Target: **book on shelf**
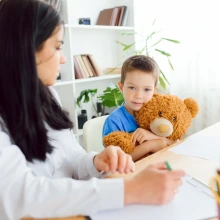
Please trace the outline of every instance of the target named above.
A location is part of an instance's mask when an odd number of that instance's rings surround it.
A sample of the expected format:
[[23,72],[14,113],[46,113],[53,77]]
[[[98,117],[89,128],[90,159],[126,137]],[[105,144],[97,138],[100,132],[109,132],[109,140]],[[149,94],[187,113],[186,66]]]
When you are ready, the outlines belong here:
[[115,26],[125,26],[126,24],[126,23],[128,12],[127,6],[117,6],[119,7],[110,8],[102,10],[99,15],[96,25],[100,25]]
[[78,60],[81,67],[83,71],[84,78],[86,78],[90,77],[90,76],[84,63],[81,55],[78,55],[77,57],[77,61]]
[[81,68],[78,61],[77,60],[76,56],[72,57],[74,58],[74,67],[75,79],[79,79],[84,78],[84,76],[82,72]]
[[90,77],[96,76],[95,73],[94,69],[93,69],[87,56],[88,55],[81,55],[83,61],[85,65]]
[[95,72],[96,76],[100,76],[103,75],[103,72],[97,62],[93,55],[89,54],[87,56]]
[[105,9],[100,12],[98,19],[96,24],[99,25],[111,25],[112,16],[113,12],[113,8],[107,8],[109,9]]
[[106,68],[106,74],[121,74],[121,67],[119,68],[120,67],[115,67],[113,68]]
[[119,8],[119,15],[118,19],[117,26],[121,26],[123,14],[124,12],[124,7],[126,6],[117,7]]
[[77,55],[76,57],[75,55],[76,61],[77,65],[78,64],[80,71],[81,74],[80,75],[81,77],[79,78],[88,78],[89,77],[89,73],[88,73],[83,61],[81,55]]
[[96,61],[96,60],[93,55],[89,54],[83,54],[79,55],[75,55],[74,58],[74,65],[75,79],[87,78],[97,76],[103,75],[103,73],[100,67]]
[[128,7],[127,6],[123,6],[123,12],[121,21],[120,26],[126,26],[126,24],[128,16]]

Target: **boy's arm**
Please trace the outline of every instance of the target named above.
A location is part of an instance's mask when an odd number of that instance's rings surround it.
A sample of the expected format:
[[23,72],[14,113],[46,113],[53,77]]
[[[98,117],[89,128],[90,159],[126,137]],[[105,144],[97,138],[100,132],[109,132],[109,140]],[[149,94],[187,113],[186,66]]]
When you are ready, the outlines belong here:
[[140,145],[141,144],[145,141],[153,140],[158,139],[163,139],[163,137],[158,136],[151,132],[151,131],[141,128],[139,128],[135,130],[132,135],[132,141],[134,145],[137,141]]
[[145,142],[142,144],[135,147],[133,152],[129,154],[131,155],[134,162],[135,162],[142,158],[147,154],[150,153],[151,149],[151,146],[150,141],[146,141],[148,142]]
[[154,153],[162,149],[171,145],[171,144],[175,142],[165,138],[160,138],[162,139],[157,139],[143,142],[143,143],[135,147],[133,152],[130,154],[132,157],[133,161],[136,161],[142,158],[147,154],[151,152],[152,153]]
[[109,116],[108,116],[105,121],[105,122],[103,126],[102,133],[102,137],[103,137],[114,131],[123,131],[123,127],[122,129],[121,124],[119,120],[113,117]]

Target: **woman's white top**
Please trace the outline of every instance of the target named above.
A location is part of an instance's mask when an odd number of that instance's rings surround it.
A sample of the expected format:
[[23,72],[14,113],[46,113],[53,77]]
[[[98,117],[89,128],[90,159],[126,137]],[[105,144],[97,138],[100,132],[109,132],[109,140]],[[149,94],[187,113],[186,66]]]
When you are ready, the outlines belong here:
[[[11,142],[10,137],[0,124],[0,220],[17,220],[23,217],[32,217],[39,218],[60,217],[78,215],[89,215],[99,211],[120,208],[124,207],[124,184],[123,179],[99,179],[90,177],[101,177],[101,175],[94,166],[93,162],[94,152],[88,153],[78,144],[73,134],[72,130],[68,129],[57,131],[52,129],[46,125],[51,144],[54,148],[52,154],[47,154],[47,158],[45,162],[34,160],[33,163],[27,162],[23,154],[19,148]],[[51,92],[54,94],[54,90]]]

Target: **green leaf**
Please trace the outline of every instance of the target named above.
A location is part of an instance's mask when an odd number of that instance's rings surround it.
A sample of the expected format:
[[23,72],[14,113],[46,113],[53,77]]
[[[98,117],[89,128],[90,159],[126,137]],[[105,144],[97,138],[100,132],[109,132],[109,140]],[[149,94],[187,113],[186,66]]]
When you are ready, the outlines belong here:
[[90,89],[89,88],[88,93],[90,93],[92,97],[97,93],[97,89],[92,89],[94,90]]
[[136,50],[136,54],[139,55],[139,54],[143,54],[143,53],[146,48],[146,46],[144,47],[140,50]]
[[168,56],[166,57],[172,56],[170,54],[164,51],[158,50],[160,49],[156,49],[154,50],[162,54],[163,55]]
[[160,76],[159,78],[159,82],[163,89],[166,89],[166,84],[163,78]]
[[168,62],[172,70],[174,70],[173,66],[169,58],[170,57],[166,57],[168,58]]
[[171,39],[165,38],[161,38],[164,40],[165,40],[175,43],[181,43],[179,41]]
[[147,35],[146,41],[147,41],[155,34],[157,33],[154,31],[148,36]]
[[77,104],[79,108],[81,103],[81,102],[83,98],[87,92],[87,90],[82,90],[84,91],[81,91],[80,95],[77,99]]
[[83,103],[88,103],[90,100],[88,91],[86,94],[85,92]]
[[97,93],[97,89],[90,89],[86,90],[81,91],[80,95],[79,96],[78,98],[77,96],[77,100],[76,102],[79,108],[81,105],[82,100],[83,98],[83,103],[88,103],[90,100],[89,95],[90,93],[92,97]]
[[158,44],[163,40],[161,39],[149,47],[150,48]]
[[118,87],[113,88],[107,87],[106,90],[103,91],[103,94],[98,96],[98,100],[99,98],[102,102],[103,107],[104,106],[111,107],[117,107],[122,104],[122,103],[124,100],[123,96],[119,90]]
[[137,34],[137,32],[131,32],[129,33],[121,33],[121,35],[125,35],[128,36]]
[[127,45],[125,46],[123,50],[124,51],[129,49],[136,43],[131,43],[133,44]]
[[170,85],[169,81],[168,80],[160,68],[160,73],[162,74],[163,78],[166,82],[166,83]]
[[126,46],[128,45],[122,43],[122,42],[117,41],[115,42],[125,47]]

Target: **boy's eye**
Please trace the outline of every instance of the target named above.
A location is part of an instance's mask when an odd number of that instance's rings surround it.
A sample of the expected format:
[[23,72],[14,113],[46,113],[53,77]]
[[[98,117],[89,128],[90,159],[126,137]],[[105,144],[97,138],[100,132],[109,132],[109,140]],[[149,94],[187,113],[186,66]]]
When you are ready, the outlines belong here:
[[158,114],[161,118],[162,116],[162,111],[159,111]]
[[131,86],[128,88],[132,90],[135,88]]
[[177,119],[177,117],[175,115],[173,118],[173,121],[176,121]]
[[151,90],[148,88],[145,89],[146,93],[147,92]]

